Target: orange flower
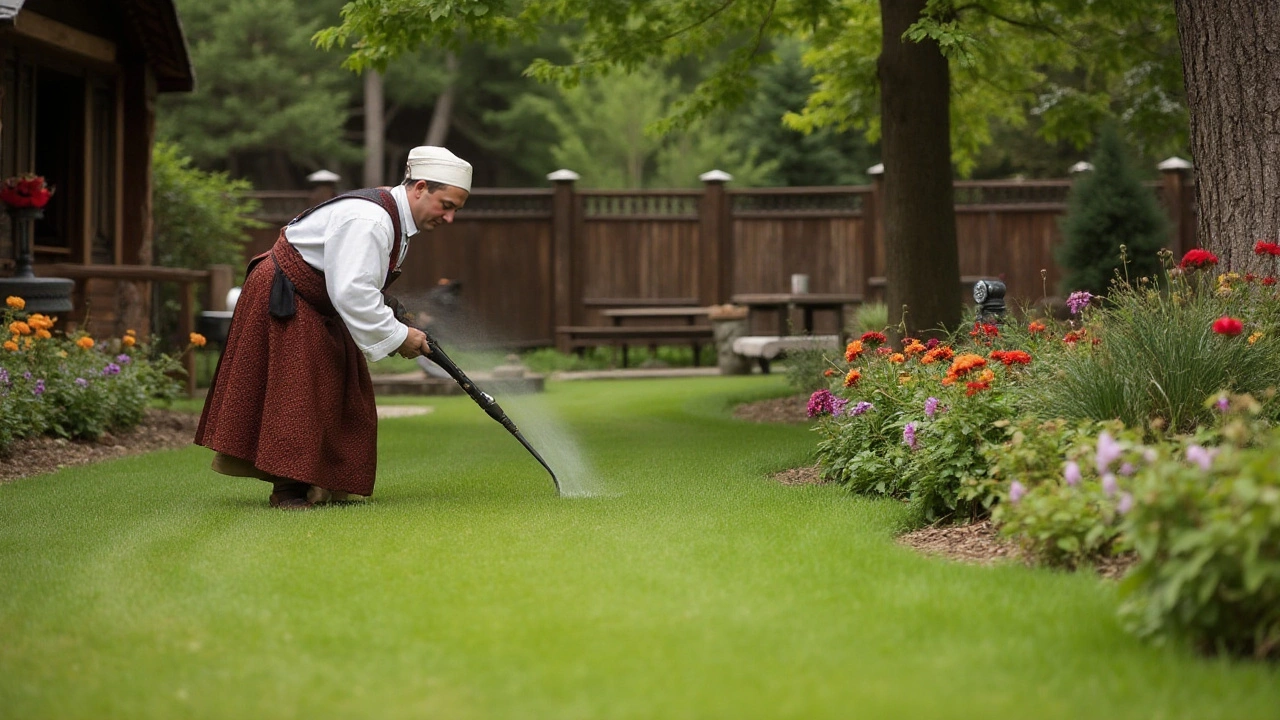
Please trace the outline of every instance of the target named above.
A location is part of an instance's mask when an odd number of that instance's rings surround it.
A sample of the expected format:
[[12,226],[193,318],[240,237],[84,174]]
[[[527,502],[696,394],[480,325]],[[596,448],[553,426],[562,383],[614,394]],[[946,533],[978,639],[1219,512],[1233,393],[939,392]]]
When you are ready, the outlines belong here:
[[1045,324],[1038,321],[1032,321],[1028,326],[1028,331],[1033,334],[1043,332],[1048,328]]
[[905,362],[906,358],[902,353],[893,353],[889,358],[888,362],[896,364],[900,364]]
[[88,336],[83,336],[76,340],[75,344],[82,349],[91,349],[95,344],[93,339]]
[[1076,331],[1071,331],[1066,334],[1063,339],[1064,343],[1071,345],[1075,344],[1086,337],[1087,331],[1083,329]]
[[54,324],[53,320],[47,316],[39,313],[34,313],[26,321],[29,326],[36,330],[51,330]]
[[945,378],[943,379],[942,384],[947,385],[954,384],[959,378],[963,377],[972,371],[977,368],[984,367],[987,363],[986,359],[978,355],[970,353],[965,353],[956,357],[948,370]]
[[845,360],[848,362],[852,362],[864,352],[863,343],[859,340],[855,340],[848,343],[845,352]]
[[18,344],[12,340],[3,342],[3,348],[8,351],[15,352],[19,350]]
[[823,375],[825,377],[829,377],[833,376],[837,371],[833,368],[828,368],[824,370]]
[[25,349],[31,349],[33,342],[33,337],[25,337],[23,345]]
[[1015,364],[1025,365],[1030,363],[1032,359],[1028,352],[1020,350],[1013,350],[1009,351],[1001,350],[995,350],[990,355],[991,359],[1002,363],[1007,366],[1011,366]]
[[926,346],[917,340],[911,340],[911,342],[905,346],[903,352],[906,357],[910,357],[916,354],[926,352],[927,350]]
[[8,328],[10,332],[16,335],[29,335],[32,331],[30,326],[25,322],[19,321],[15,321],[10,324]]
[[919,361],[923,364],[932,364],[939,361],[951,360],[954,356],[954,352],[949,346],[939,345],[926,353]]
[[189,336],[189,343],[197,347],[203,347],[206,343],[206,338],[202,335],[198,333],[191,333]]
[[126,335],[131,337],[135,337],[137,333],[136,332],[136,331],[132,329],[128,329],[127,331],[126,329]]
[[125,335],[121,340],[123,347],[133,347],[136,343],[136,338],[131,335]]
[[861,372],[857,369],[851,369],[846,375],[844,381],[844,387],[851,387],[861,380]]
[[11,308],[17,310],[21,310],[25,308],[25,301],[23,298],[16,296],[8,296],[6,299],[6,305]]
[[48,330],[42,328],[36,330],[35,333],[36,337],[43,339],[51,339],[52,335]]

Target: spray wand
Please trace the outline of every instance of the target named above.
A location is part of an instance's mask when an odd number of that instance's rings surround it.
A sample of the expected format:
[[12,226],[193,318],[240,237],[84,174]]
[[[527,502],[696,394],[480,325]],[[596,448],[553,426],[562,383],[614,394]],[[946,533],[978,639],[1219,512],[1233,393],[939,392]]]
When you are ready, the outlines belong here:
[[[554,472],[542,457],[523,436],[517,427],[492,397],[478,388],[475,384],[449,357],[439,345],[437,341],[428,334],[427,339],[430,352],[427,357],[438,365],[457,382],[460,387],[494,420],[498,422],[524,446],[550,474],[558,494],[561,494],[561,487]],[[416,327],[409,319],[408,313],[402,304],[392,299],[387,299],[398,319],[411,327]]]

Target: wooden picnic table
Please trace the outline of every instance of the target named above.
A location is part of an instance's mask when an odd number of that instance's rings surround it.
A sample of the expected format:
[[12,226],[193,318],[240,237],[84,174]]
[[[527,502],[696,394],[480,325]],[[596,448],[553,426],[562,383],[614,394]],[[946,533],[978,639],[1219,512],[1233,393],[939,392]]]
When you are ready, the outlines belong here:
[[699,319],[705,319],[709,316],[710,308],[706,307],[654,307],[650,308],[617,308],[601,310],[600,314],[604,317],[609,318],[614,326],[622,326],[626,320],[664,320],[683,319],[687,325],[695,325]]
[[731,299],[733,303],[746,306],[753,312],[776,312],[780,336],[790,335],[788,324],[792,308],[801,308],[803,317],[803,330],[808,334],[814,334],[814,314],[818,311],[829,311],[835,314],[837,321],[837,333],[842,344],[845,338],[845,306],[862,304],[863,298],[861,294],[837,293],[746,293],[733,295]]

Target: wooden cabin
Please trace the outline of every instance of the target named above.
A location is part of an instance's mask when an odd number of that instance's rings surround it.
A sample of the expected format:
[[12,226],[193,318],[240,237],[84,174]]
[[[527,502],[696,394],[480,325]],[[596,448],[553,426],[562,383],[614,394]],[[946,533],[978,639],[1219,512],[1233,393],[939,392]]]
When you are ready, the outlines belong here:
[[[37,275],[60,275],[77,279],[76,315],[83,315],[86,300],[96,320],[124,321],[123,314],[138,314],[145,325],[148,287],[147,283],[68,270],[66,266],[147,266],[151,264],[151,160],[157,93],[192,91],[194,84],[193,66],[173,0],[0,0],[0,56],[4,60],[0,89],[0,179],[31,171],[42,176],[57,189],[41,220],[35,222],[33,249]],[[10,274],[14,252],[9,218],[0,212],[0,275]]]

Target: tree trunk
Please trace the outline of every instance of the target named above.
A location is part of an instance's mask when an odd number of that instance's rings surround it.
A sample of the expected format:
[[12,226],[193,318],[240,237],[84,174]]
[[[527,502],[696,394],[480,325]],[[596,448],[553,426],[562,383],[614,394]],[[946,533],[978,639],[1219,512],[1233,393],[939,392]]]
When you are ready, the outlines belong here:
[[1232,270],[1276,274],[1270,259],[1256,256],[1251,251],[1256,240],[1276,241],[1280,231],[1280,75],[1280,4],[1273,0],[1175,0],[1189,111],[1192,151],[1196,167],[1199,243],[1217,254],[1223,266]]
[[934,41],[913,42],[902,40],[903,32],[919,18],[927,0],[880,0],[883,35],[878,67],[881,98],[883,178],[883,228],[887,287],[886,296],[891,326],[899,323],[905,310],[907,333],[917,336],[942,327],[950,329],[959,326],[961,315],[958,254],[953,194],[949,116],[950,87],[948,62]]
[[385,143],[384,98],[382,76],[374,70],[367,70],[364,77],[364,139],[365,159],[363,173],[363,187],[382,186],[385,182]]
[[425,141],[425,145],[442,146],[446,139],[450,128],[452,117],[452,112],[456,97],[456,81],[458,62],[455,53],[448,52],[445,57],[445,65],[448,76],[447,84],[436,100]]

